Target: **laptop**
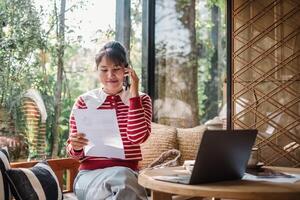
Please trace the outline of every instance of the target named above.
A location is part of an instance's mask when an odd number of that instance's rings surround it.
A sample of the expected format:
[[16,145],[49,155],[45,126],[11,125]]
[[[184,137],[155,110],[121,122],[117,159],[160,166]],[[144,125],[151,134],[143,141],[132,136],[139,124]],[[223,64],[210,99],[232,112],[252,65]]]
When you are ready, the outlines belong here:
[[163,181],[193,185],[197,184],[240,179],[243,177],[251,152],[251,150],[256,138],[257,130],[206,130],[202,138],[192,172],[189,174],[178,174],[152,177],[155,179]]

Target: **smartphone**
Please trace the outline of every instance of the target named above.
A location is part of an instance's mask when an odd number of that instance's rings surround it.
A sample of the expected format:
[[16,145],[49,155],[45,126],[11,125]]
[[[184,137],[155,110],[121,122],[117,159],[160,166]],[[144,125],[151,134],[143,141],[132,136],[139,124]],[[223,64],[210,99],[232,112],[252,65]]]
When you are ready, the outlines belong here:
[[[126,90],[130,88],[130,80],[128,75],[124,77],[123,86],[125,87],[125,91]],[[127,64],[126,63],[125,68],[128,68],[129,66],[129,64]]]

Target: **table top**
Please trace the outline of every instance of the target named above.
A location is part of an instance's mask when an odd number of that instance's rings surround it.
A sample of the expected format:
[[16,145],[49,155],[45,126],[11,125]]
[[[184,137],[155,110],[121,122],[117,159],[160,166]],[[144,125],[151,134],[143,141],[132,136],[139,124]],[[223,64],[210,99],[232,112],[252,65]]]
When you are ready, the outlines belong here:
[[[167,167],[169,168],[149,169],[142,171],[138,178],[138,183],[145,187],[152,190],[166,193],[175,194],[186,196],[212,197],[221,198],[264,200],[268,199],[277,200],[281,199],[288,200],[300,200],[300,181],[293,183],[278,183],[258,181],[238,180],[232,181],[228,181],[204,184],[196,185],[188,185],[166,182],[153,179],[153,176],[169,175],[180,174],[187,174],[186,170],[182,167]],[[265,167],[272,169],[276,171],[293,173],[296,174],[300,174],[300,168],[271,167]]]

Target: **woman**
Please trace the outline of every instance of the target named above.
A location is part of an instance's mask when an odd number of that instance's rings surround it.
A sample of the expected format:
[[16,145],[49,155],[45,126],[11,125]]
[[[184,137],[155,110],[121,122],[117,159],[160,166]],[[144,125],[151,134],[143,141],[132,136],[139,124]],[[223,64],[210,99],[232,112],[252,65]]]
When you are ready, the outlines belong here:
[[[90,91],[80,96],[72,109],[115,109],[119,128],[124,147],[125,159],[116,159],[101,157],[93,157],[85,156],[83,149],[88,143],[84,133],[78,133],[77,131],[75,119],[72,112],[70,118],[70,133],[68,141],[67,150],[68,154],[74,158],[80,159],[81,163],[79,173],[75,179],[74,190],[79,200],[120,199],[130,200],[139,199],[147,199],[144,188],[137,184],[137,179],[138,161],[142,159],[140,144],[144,142],[148,137],[151,131],[152,106],[150,97],[138,91],[139,80],[134,70],[128,64],[126,50],[118,41],[107,42],[96,56],[96,64],[99,75],[99,79],[103,86],[103,88]],[[126,76],[130,76],[131,84],[128,89],[128,87]]]

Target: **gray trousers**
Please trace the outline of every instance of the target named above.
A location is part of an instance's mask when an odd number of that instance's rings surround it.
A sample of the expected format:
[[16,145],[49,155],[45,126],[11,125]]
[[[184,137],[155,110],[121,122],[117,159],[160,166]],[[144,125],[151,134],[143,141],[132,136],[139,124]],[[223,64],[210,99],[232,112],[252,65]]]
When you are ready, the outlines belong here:
[[138,184],[136,172],[126,167],[108,167],[110,168],[91,170],[81,170],[78,174],[75,180],[74,185],[74,190],[78,200],[147,200],[146,192],[144,188]]

